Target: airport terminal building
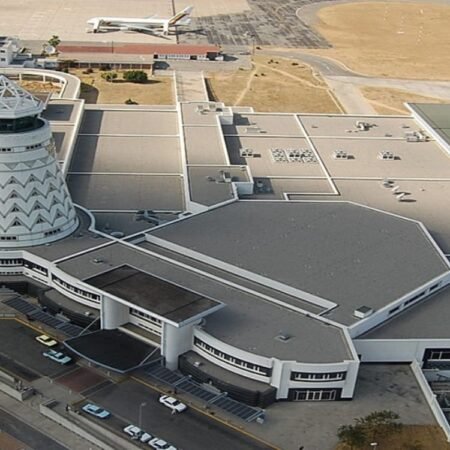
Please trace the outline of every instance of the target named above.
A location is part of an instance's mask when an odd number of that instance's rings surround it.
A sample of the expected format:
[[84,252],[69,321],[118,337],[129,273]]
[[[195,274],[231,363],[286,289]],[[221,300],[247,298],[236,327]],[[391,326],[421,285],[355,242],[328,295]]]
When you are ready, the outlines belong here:
[[450,333],[445,325],[450,314],[450,225],[448,208],[450,164],[442,105],[413,105],[411,117],[279,114],[254,112],[251,108],[231,108],[212,102],[187,102],[168,107],[86,105],[76,98],[51,100],[45,110],[40,102],[3,77],[2,82],[9,94],[0,96],[0,228],[0,285],[38,297],[42,307],[77,326],[64,344],[72,351],[98,365],[123,373],[142,368],[164,367],[212,385],[245,403],[264,407],[277,400],[306,401],[351,400],[362,362],[419,362],[424,369],[450,370]]

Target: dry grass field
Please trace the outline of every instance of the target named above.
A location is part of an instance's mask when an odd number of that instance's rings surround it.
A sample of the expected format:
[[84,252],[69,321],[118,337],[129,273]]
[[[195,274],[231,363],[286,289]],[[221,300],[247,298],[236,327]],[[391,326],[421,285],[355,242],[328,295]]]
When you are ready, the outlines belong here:
[[[426,425],[410,425],[402,427],[404,428],[398,433],[389,437],[377,439],[379,450],[385,449],[394,450],[449,450],[450,446],[446,441],[445,437],[442,431],[438,426]],[[335,450],[360,450],[356,446],[352,449],[345,445],[338,445]],[[367,448],[369,447],[361,447],[361,450]]]
[[252,70],[241,70],[231,73],[214,73],[207,76],[210,91],[215,99],[223,102],[228,105],[252,106],[256,111],[277,112],[337,113],[343,112],[323,80],[313,72],[308,65],[277,57],[272,58],[259,55],[254,57]]
[[410,114],[409,110],[404,105],[405,102],[414,103],[448,103],[448,101],[433,97],[424,96],[407,91],[397,89],[374,87],[361,87],[361,92],[370,103],[377,113],[385,115]]
[[90,74],[85,74],[82,69],[71,69],[70,73],[80,78],[82,83],[80,98],[85,99],[86,103],[111,104],[124,104],[126,100],[131,99],[139,104],[154,105],[169,105],[174,104],[173,82],[172,77],[161,77],[149,76],[149,81],[143,84],[133,83],[122,80],[122,73],[118,71],[118,78],[113,82],[108,82],[101,77],[102,72],[96,69]]
[[17,83],[23,88],[29,92],[34,93],[38,92],[40,93],[44,92],[49,93],[56,93],[60,91],[60,88],[58,84],[54,84],[50,82],[46,82],[26,80],[23,80]]
[[358,3],[340,4],[319,9],[316,27],[321,34],[332,44],[333,48],[321,50],[312,50],[312,52],[338,59],[354,70],[368,75],[396,78],[442,80],[450,80],[450,65],[448,57],[450,53],[450,6],[439,5],[430,3],[366,2]]

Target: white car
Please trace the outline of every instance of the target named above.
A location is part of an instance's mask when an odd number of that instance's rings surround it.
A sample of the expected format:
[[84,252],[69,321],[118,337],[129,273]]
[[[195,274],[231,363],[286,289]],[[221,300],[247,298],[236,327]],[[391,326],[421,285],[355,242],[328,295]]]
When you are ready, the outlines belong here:
[[151,447],[157,450],[177,450],[176,447],[175,447],[163,440],[159,438],[156,437],[150,441],[149,444]]
[[50,337],[44,334],[43,335],[37,336],[35,339],[40,343],[48,347],[53,347],[57,345],[58,343],[57,341]]
[[47,357],[52,360],[62,365],[69,364],[72,360],[72,358],[66,355],[61,352],[58,352],[54,350],[49,350],[44,352],[43,351],[43,356]]
[[82,410],[87,413],[92,415],[98,418],[105,419],[109,417],[110,416],[110,412],[94,404],[90,403],[88,403],[82,407]]
[[132,425],[128,425],[122,430],[127,434],[133,439],[139,439],[143,433],[143,429],[142,431],[139,427]]
[[143,432],[140,437],[139,440],[144,443],[146,443],[150,441],[153,437],[152,435],[146,432]]
[[172,397],[165,395],[164,395],[159,398],[159,402],[169,408],[173,411],[177,412],[177,413],[185,411],[187,408],[187,406],[176,399]]

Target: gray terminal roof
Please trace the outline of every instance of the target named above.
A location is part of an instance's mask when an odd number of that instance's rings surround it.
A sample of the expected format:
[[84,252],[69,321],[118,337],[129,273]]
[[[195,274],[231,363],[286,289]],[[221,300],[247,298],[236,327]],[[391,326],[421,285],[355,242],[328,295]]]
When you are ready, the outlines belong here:
[[240,201],[161,228],[151,233],[149,239],[154,236],[215,259],[249,271],[300,290],[334,302],[339,306],[326,316],[347,323],[355,320],[352,316],[354,309],[364,305],[377,310],[450,269],[447,263],[424,232],[419,223],[347,202],[250,202]]
[[450,145],[450,104],[419,104],[416,103],[408,105],[425,120],[435,131],[438,134]]
[[357,339],[389,339],[411,339],[415,340],[422,339],[450,339],[450,330],[448,325],[450,322],[450,285],[431,296],[426,298],[415,305],[407,309],[390,320],[362,335]]
[[[138,249],[121,244],[115,243],[73,257],[59,263],[58,267],[65,272],[90,284],[96,279],[101,281],[104,273],[112,281],[116,269],[120,269],[125,264],[139,269],[147,274],[159,279],[168,280],[178,287],[197,294],[207,299],[215,299],[225,305],[223,308],[215,307],[205,312],[206,320],[205,331],[224,342],[247,351],[264,356],[288,360],[313,363],[326,363],[354,359],[346,338],[342,329],[295,312],[287,308],[264,300],[259,296],[191,271]],[[133,283],[128,283],[132,290],[134,298],[139,306],[152,312],[156,312],[152,307],[153,300],[149,299],[148,291],[142,286],[133,287]],[[124,294],[116,292],[121,298],[134,302],[129,296],[126,283],[122,287]],[[293,337],[284,342],[275,338],[281,333],[287,334]],[[104,290],[105,286],[98,286]]]
[[175,322],[181,322],[205,312],[221,304],[216,301],[212,300],[186,289],[125,264],[85,280],[89,284],[111,294]]

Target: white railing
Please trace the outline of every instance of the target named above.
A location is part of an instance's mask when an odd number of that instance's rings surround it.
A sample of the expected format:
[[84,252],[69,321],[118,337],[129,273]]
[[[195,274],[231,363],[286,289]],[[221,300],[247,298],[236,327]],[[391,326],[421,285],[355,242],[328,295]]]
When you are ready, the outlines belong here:
[[436,398],[436,396],[433,392],[417,360],[414,360],[411,364],[411,368],[422,391],[428,404],[429,405],[436,420],[444,432],[446,436],[448,442],[450,442],[450,426]]

